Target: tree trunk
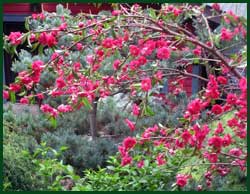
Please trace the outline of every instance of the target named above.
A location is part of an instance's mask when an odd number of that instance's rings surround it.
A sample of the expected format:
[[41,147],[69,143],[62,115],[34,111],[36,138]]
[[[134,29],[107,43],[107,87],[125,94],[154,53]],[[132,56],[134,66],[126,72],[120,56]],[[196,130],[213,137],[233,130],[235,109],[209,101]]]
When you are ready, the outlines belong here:
[[98,99],[96,98],[92,103],[92,110],[90,112],[89,117],[90,125],[91,135],[93,140],[96,139],[97,135],[97,127],[96,129],[97,123],[96,124],[97,111]]

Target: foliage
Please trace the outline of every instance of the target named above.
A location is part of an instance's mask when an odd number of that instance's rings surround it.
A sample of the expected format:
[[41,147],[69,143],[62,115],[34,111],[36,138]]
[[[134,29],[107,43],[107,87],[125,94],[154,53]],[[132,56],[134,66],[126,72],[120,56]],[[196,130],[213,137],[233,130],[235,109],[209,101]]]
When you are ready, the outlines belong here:
[[47,187],[46,190],[70,190],[74,184],[74,181],[78,180],[79,176],[75,174],[72,166],[68,165],[64,165],[62,160],[60,161],[57,159],[66,148],[65,147],[61,147],[59,151],[57,151],[47,146],[46,147],[46,143],[42,142],[40,148],[36,149],[34,155],[30,155],[29,152],[24,153],[26,157],[29,158],[36,167],[36,174],[40,177],[40,181]]
[[27,108],[22,110],[17,110],[17,112],[14,112],[15,106],[10,104],[8,108],[4,108],[3,119],[5,121],[11,124],[11,129],[16,132],[26,135],[34,137],[39,143],[42,135],[42,134],[47,132],[53,130],[53,127],[52,127],[50,122],[46,119],[44,115],[43,115],[38,112],[34,114],[35,113],[31,111],[31,108]]
[[[203,174],[208,168],[209,164],[204,160],[201,164],[197,164],[196,159],[197,153],[187,149],[176,150],[175,154],[172,154],[171,151],[160,145],[156,147],[151,145],[150,142],[144,145],[144,148],[138,145],[130,151],[134,155],[132,165],[122,165],[120,160],[122,159],[120,154],[109,158],[108,166],[97,171],[89,170],[85,170],[85,175],[75,186],[72,190],[81,191],[142,191],[150,191],[154,190],[161,191],[169,191],[178,190],[178,188],[173,177],[179,173],[193,174],[188,180],[189,184],[182,188],[184,191],[197,190],[201,186],[202,190],[207,191],[231,191],[246,190],[246,174],[238,167],[234,167],[231,169],[231,173],[226,176],[217,172],[212,181],[212,186],[207,186],[206,179]],[[222,117],[221,122],[225,123],[232,113],[230,112]],[[210,122],[210,126],[217,125],[217,121]],[[226,156],[220,156],[221,161],[226,161]],[[158,153],[164,153],[164,157],[160,158]],[[145,152],[145,147],[147,148],[146,152],[151,153],[147,156]],[[161,161],[162,165],[158,165]]]
[[42,141],[48,143],[46,144],[56,150],[60,150],[61,146],[66,146],[67,150],[61,155],[61,159],[67,164],[69,164],[75,168],[81,175],[83,170],[88,168],[97,169],[98,166],[104,166],[108,157],[116,152],[116,147],[113,141],[109,139],[98,138],[95,140],[90,140],[88,136],[76,135],[72,129],[68,128],[60,128],[55,132],[51,133],[47,133],[42,136]]
[[12,129],[8,127],[12,123],[4,121],[3,134],[3,178],[4,176],[3,185],[3,189],[6,191],[20,191],[25,190],[25,191],[38,189],[44,188],[43,184],[40,182],[39,177],[34,173],[36,172],[35,165],[31,163],[30,159],[28,157],[24,156],[22,152],[26,150],[33,152],[38,145],[33,137],[26,135],[22,135],[22,134],[11,131]]

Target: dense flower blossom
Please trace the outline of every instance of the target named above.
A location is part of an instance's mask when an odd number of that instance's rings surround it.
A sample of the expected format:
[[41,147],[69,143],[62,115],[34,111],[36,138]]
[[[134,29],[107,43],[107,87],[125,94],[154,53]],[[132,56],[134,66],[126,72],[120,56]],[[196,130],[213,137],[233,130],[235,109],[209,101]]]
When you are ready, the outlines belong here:
[[133,45],[130,45],[129,47],[129,51],[132,56],[138,56],[140,52],[140,50],[137,46]]
[[133,104],[132,109],[133,114],[136,116],[138,116],[140,113],[140,107],[135,104]]
[[221,122],[219,122],[216,129],[214,133],[216,135],[223,133],[224,129]]
[[209,99],[215,99],[219,98],[220,94],[218,88],[218,84],[216,80],[215,76],[211,75],[209,77],[209,81],[206,89],[206,93],[205,96]]
[[208,139],[208,144],[209,146],[213,146],[215,149],[220,150],[223,144],[223,139],[222,138],[217,136],[214,136]]
[[50,114],[52,117],[57,117],[59,113],[58,112],[58,111],[49,105],[48,104],[44,104],[43,106],[42,104],[40,108],[42,112]]
[[218,159],[217,153],[211,153],[205,152],[204,155],[204,157],[208,159],[211,163],[215,163],[219,160]]
[[180,15],[182,12],[182,10],[177,8],[174,8],[173,11],[174,16],[176,16],[176,17]]
[[212,6],[213,9],[217,11],[220,11],[221,9],[219,4],[217,3],[213,3]]
[[76,47],[78,51],[82,51],[83,47],[84,46],[80,43],[78,43],[77,42]]
[[43,20],[45,19],[45,15],[42,13],[38,13],[40,14],[32,14],[32,19],[38,20],[36,19]]
[[8,40],[9,40],[11,44],[16,45],[17,45],[21,44],[22,40],[21,37],[23,35],[19,32],[11,32],[9,36],[8,35]]
[[121,165],[124,166],[130,164],[132,161],[132,157],[128,156],[124,156],[122,159]]
[[226,78],[223,76],[218,76],[217,79],[219,83],[224,85],[227,84],[227,78]]
[[66,84],[63,78],[61,77],[60,77],[56,79],[56,85],[58,88],[62,88],[66,86]]
[[222,109],[221,105],[215,104],[214,106],[213,104],[212,111],[213,113],[217,115],[221,114],[223,111],[223,107]]
[[40,35],[38,40],[40,44],[41,43],[43,45],[50,47],[52,47],[56,45],[57,43],[57,41],[54,35],[51,33],[42,32]]
[[193,54],[197,56],[201,56],[202,51],[200,46],[198,46],[193,50]]
[[181,137],[183,141],[185,144],[188,143],[192,136],[188,130],[185,130],[181,135]]
[[3,90],[3,98],[7,100],[9,97],[9,92],[5,90]]
[[203,125],[201,129],[196,123],[193,127],[193,131],[196,133],[191,137],[190,142],[190,144],[195,147],[199,149],[201,149],[203,142],[210,131],[209,127],[207,125]]
[[58,111],[63,113],[72,111],[73,109],[70,105],[66,105],[63,104],[59,105],[57,109],[58,109]]
[[114,70],[118,70],[121,63],[120,60],[116,59],[118,60],[115,60],[113,64],[113,68]]
[[243,78],[241,78],[239,82],[239,86],[241,90],[243,93],[246,92],[247,88],[247,81],[245,77]]
[[80,70],[82,66],[80,62],[75,62],[73,65],[74,72],[75,70],[76,72]]
[[170,53],[171,55],[170,49],[167,47],[161,47],[163,48],[158,48],[157,53],[157,57],[160,59],[169,59],[170,57]]
[[20,99],[20,103],[24,104],[28,104],[29,103],[29,99],[26,97],[24,97]]
[[242,150],[239,148],[233,148],[231,149],[230,149],[228,153],[231,155],[238,157],[240,157],[242,154]]
[[230,93],[227,95],[227,99],[226,99],[228,104],[233,105],[235,105],[237,100],[237,98],[236,94]]
[[113,16],[117,16],[121,14],[121,11],[119,10],[113,10],[112,13]]
[[189,175],[188,177],[188,175],[178,174],[176,176],[176,184],[181,187],[183,187],[187,184],[188,180]]
[[137,164],[138,169],[139,168],[143,168],[144,164],[144,160],[140,160]]
[[130,129],[132,131],[136,130],[135,129],[135,124],[131,121],[129,119],[125,119],[125,121],[127,125]]
[[202,109],[202,102],[201,100],[197,98],[197,99],[194,100],[189,103],[187,107],[187,112],[188,110],[191,115],[199,114]]
[[113,44],[113,39],[111,38],[107,38],[102,41],[102,46],[105,48],[112,48]]
[[157,162],[157,165],[160,166],[166,164],[166,162],[165,157],[163,153],[159,153],[161,154],[158,154],[156,158]]
[[146,92],[150,90],[152,87],[151,83],[151,79],[149,78],[144,78],[143,80],[142,78],[141,85],[141,89]]
[[232,118],[227,121],[227,125],[232,128],[238,126],[239,126],[238,119],[236,118]]
[[42,93],[38,93],[37,92],[36,97],[41,100],[42,99],[44,99],[44,95]]
[[132,149],[136,144],[136,139],[131,137],[128,137],[123,140],[123,145],[126,151]]
[[10,83],[9,90],[15,92],[19,92],[21,88],[21,86],[20,85],[16,83],[12,83],[11,85]]
[[37,60],[32,63],[32,68],[34,71],[38,71],[39,72],[44,68],[43,63],[44,65],[43,61],[39,60]]
[[233,33],[229,30],[223,27],[221,30],[221,38],[220,36],[221,40],[227,41],[231,41],[233,37]]
[[147,63],[147,59],[143,56],[139,56],[137,60],[139,64],[139,65],[143,65]]

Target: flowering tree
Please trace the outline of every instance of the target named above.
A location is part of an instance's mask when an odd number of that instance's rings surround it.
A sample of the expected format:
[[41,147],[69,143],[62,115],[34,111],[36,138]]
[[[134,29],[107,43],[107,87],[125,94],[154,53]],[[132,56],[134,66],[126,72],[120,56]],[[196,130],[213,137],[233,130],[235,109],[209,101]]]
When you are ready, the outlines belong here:
[[[155,163],[159,166],[163,165],[171,169],[184,167],[185,159],[171,163],[171,156],[178,155],[195,158],[195,165],[208,165],[205,175],[209,187],[213,174],[219,173],[224,176],[230,172],[230,166],[236,166],[245,172],[246,152],[246,124],[247,106],[246,99],[247,84],[246,79],[239,71],[239,67],[244,69],[246,65],[246,21],[230,12],[222,13],[217,3],[213,5],[210,16],[206,15],[204,7],[189,5],[176,6],[164,4],[160,10],[144,9],[137,5],[130,7],[119,5],[111,14],[103,12],[97,15],[81,13],[76,16],[72,16],[59,5],[56,13],[48,13],[34,14],[26,20],[27,33],[13,32],[4,38],[6,50],[15,54],[18,45],[26,44],[34,54],[28,64],[22,63],[16,81],[5,88],[3,94],[5,99],[15,100],[15,94],[22,96],[19,102],[27,104],[46,97],[63,97],[64,102],[56,107],[46,104],[42,104],[41,109],[51,120],[55,125],[56,119],[60,114],[76,110],[83,106],[87,108],[90,113],[91,134],[94,139],[97,135],[96,122],[97,102],[107,97],[122,93],[126,93],[131,101],[140,98],[142,102],[133,104],[131,114],[138,118],[153,115],[152,111],[148,105],[148,101],[163,83],[164,78],[173,78],[178,81],[191,76],[204,82],[206,86],[195,99],[190,101],[180,121],[184,124],[182,128],[169,129],[158,123],[154,126],[147,129],[138,137],[127,137],[119,148],[121,166],[136,166],[141,169],[147,163]],[[215,128],[211,128],[201,120],[201,115],[205,112],[211,120],[219,120],[222,115],[228,112],[235,113],[228,119],[226,124],[219,122]],[[176,185],[183,188],[192,176],[192,167],[190,172],[176,175]],[[206,68],[207,76],[203,77],[189,72],[185,69],[194,65],[200,65]],[[214,30],[210,25],[210,19],[220,17],[220,26]],[[54,76],[54,81],[46,84],[41,82],[41,77],[45,77],[50,74]],[[132,132],[136,130],[136,123],[125,118],[126,123]],[[239,45],[235,54],[229,54],[222,52]],[[177,84],[174,92],[182,90],[181,86]]]

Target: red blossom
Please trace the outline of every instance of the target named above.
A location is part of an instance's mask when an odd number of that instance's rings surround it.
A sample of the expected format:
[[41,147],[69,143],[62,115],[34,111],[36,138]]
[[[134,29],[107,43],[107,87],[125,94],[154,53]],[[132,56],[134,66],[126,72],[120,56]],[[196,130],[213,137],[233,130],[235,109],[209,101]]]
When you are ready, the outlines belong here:
[[143,80],[142,78],[141,85],[141,89],[146,92],[150,90],[152,87],[151,83],[151,79],[149,78],[144,78]]
[[50,47],[52,47],[56,45],[57,43],[57,41],[53,33],[50,33],[42,32],[40,35],[38,40],[40,44],[41,43],[43,45]]
[[221,38],[220,36],[221,40],[230,41],[231,41],[233,37],[233,33],[229,30],[224,27],[221,29]]
[[10,83],[9,90],[15,92],[19,92],[21,88],[21,86],[20,85],[16,83],[12,83],[11,85]]
[[222,138],[217,136],[214,136],[208,139],[208,144],[209,146],[213,146],[215,149],[220,150],[223,144],[223,139]]
[[223,111],[223,109],[221,105],[215,104],[214,106],[213,104],[212,111],[213,113],[217,115],[221,114]]
[[137,46],[133,45],[130,45],[129,47],[129,51],[131,55],[135,57],[139,55],[140,51],[140,50]]
[[228,153],[231,155],[238,157],[240,157],[242,154],[242,150],[239,148],[233,148],[231,149],[230,149]]
[[125,119],[125,121],[127,125],[130,129],[132,131],[136,130],[135,129],[135,124],[128,119]]
[[204,155],[204,157],[208,159],[211,163],[215,163],[219,160],[218,159],[217,153],[211,153],[205,152]]
[[32,70],[34,71],[38,71],[39,72],[44,68],[43,63],[44,65],[43,61],[39,60],[37,60],[33,62],[32,65]]
[[176,176],[176,184],[181,187],[183,187],[187,184],[188,180],[189,175],[188,177],[188,175],[178,174]]
[[102,41],[102,46],[105,48],[112,48],[113,44],[113,39],[111,38],[107,38]]
[[223,76],[218,76],[217,79],[219,83],[224,85],[227,84],[227,78],[226,78]]
[[160,166],[166,164],[166,162],[164,154],[160,153],[161,154],[158,154],[156,158],[158,166]]
[[193,54],[197,56],[201,56],[202,51],[200,46],[198,46],[193,50]]
[[170,57],[170,53],[171,55],[170,49],[167,47],[161,47],[163,48],[159,48],[157,51],[157,57],[160,59],[169,59]]
[[237,100],[237,98],[236,94],[230,93],[227,95],[227,103],[231,105],[235,105]]
[[63,78],[61,77],[60,77],[56,79],[56,85],[58,88],[62,88],[66,86],[66,84]]
[[11,44],[16,45],[17,45],[21,44],[22,40],[21,37],[23,35],[19,32],[11,32],[9,36],[8,35],[8,40],[9,40]]
[[84,46],[80,43],[78,43],[77,42],[76,47],[78,51],[82,51],[83,47]]
[[139,168],[143,168],[144,164],[144,160],[140,160],[137,164],[138,169]]
[[128,156],[124,156],[122,159],[121,165],[124,166],[130,164],[131,164],[132,160],[132,157]]
[[72,111],[73,109],[70,105],[66,105],[63,104],[59,105],[57,109],[58,109],[59,112],[63,113]]
[[9,92],[5,90],[3,90],[3,98],[7,100],[9,97]]
[[132,109],[133,114],[136,116],[138,116],[140,113],[140,107],[135,104],[133,104]]
[[216,135],[223,133],[224,129],[221,122],[219,122],[217,128],[214,133]]
[[123,141],[123,145],[126,151],[132,149],[136,144],[137,143],[135,138],[129,137],[125,138]]
[[217,3],[213,3],[212,6],[213,9],[217,11],[220,11],[221,9],[219,4]]
[[20,99],[20,103],[25,104],[29,104],[29,99],[26,97],[24,97]]
[[118,60],[115,60],[113,64],[113,68],[114,70],[118,70],[119,67],[121,63],[120,60],[116,59]]

